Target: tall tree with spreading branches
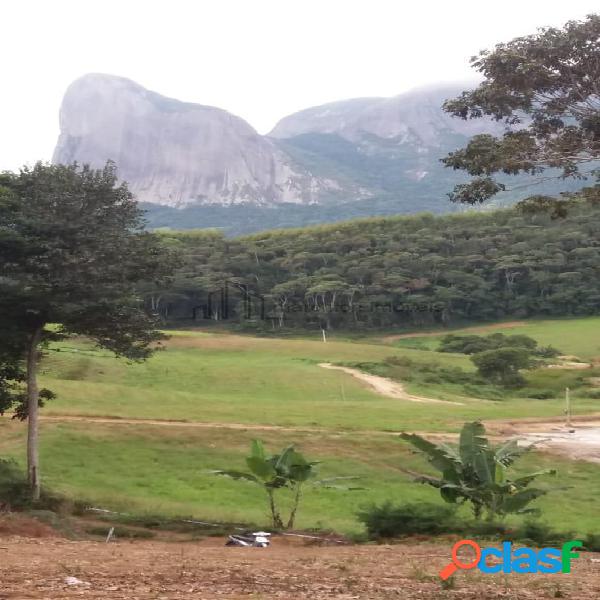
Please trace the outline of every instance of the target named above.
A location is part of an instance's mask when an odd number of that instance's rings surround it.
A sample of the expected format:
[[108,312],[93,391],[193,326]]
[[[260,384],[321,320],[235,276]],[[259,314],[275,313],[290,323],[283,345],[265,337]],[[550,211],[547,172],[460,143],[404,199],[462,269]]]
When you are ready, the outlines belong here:
[[0,320],[1,334],[11,341],[4,357],[0,356],[0,376],[5,375],[0,390],[0,408],[6,410],[12,403],[17,415],[28,419],[27,462],[33,500],[40,496],[40,472],[38,452],[38,411],[42,400],[52,393],[38,389],[37,374],[40,351],[48,341],[73,334],[88,336],[99,346],[132,360],[143,360],[151,354],[155,342],[161,338],[154,316],[145,312],[135,288],[141,281],[158,281],[166,277],[173,267],[173,257],[161,247],[158,239],[145,231],[141,212],[126,184],[118,182],[115,165],[111,163],[99,170],[77,165],[49,165],[38,163],[34,167],[0,175],[0,293],[2,314]]
[[[446,166],[465,171],[474,178],[469,183],[457,185],[450,195],[452,201],[473,204],[482,203],[504,189],[506,185],[495,178],[497,174],[515,175],[523,173],[535,176],[540,180],[551,178],[568,178],[585,179],[592,183],[580,193],[589,200],[600,201],[600,15],[593,14],[582,21],[570,21],[562,28],[543,28],[536,34],[518,38],[485,51],[471,59],[471,64],[485,79],[475,90],[463,92],[459,97],[445,102],[444,109],[449,113],[464,120],[486,117],[505,123],[506,129],[502,136],[475,135],[465,148],[450,153],[443,161]],[[557,216],[563,216],[569,198],[555,199],[543,196],[532,196],[522,206],[531,209],[548,208]]]

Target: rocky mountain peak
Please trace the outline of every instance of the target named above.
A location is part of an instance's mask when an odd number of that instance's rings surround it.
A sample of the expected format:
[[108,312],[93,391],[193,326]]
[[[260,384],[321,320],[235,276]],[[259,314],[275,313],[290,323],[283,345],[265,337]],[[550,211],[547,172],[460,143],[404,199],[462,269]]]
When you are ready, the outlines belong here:
[[260,135],[244,120],[218,108],[171,99],[151,91],[128,79],[102,74],[88,74],[74,81],[66,91],[60,111],[60,135],[53,157],[53,162],[68,163],[75,161],[100,166],[109,158],[116,163],[121,177],[128,182],[139,200],[173,206],[203,203],[229,204],[248,203],[269,205],[282,202],[311,203],[316,201],[316,194],[328,184],[313,177],[305,170],[293,166],[289,158],[270,140]]

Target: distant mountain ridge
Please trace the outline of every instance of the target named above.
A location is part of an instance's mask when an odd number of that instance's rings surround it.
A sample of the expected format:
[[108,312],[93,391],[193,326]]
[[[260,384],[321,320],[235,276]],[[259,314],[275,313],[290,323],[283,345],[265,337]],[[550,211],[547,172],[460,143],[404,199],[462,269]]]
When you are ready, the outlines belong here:
[[[468,84],[440,85],[417,89],[391,98],[357,98],[309,108],[283,118],[266,137],[258,134],[247,122],[221,109],[172,99],[146,89],[131,80],[104,74],[88,74],[74,81],[67,90],[60,111],[60,134],[52,161],[59,163],[80,162],[100,166],[112,158],[137,197],[149,210],[149,222],[154,226],[177,224],[192,227],[230,227],[239,232],[248,230],[240,220],[251,220],[259,228],[261,219],[273,226],[298,225],[332,219],[339,206],[339,220],[347,217],[422,212],[447,212],[460,208],[450,205],[447,194],[465,175],[444,168],[439,159],[464,144],[476,133],[502,133],[503,124],[485,119],[466,121],[450,117],[442,109],[443,101],[460,93]],[[509,203],[530,193],[525,190],[500,196],[495,204]]]
[[503,125],[491,120],[466,121],[452,117],[441,109],[445,100],[453,97],[469,87],[468,83],[463,84],[443,84],[418,88],[393,97],[359,98],[334,102],[306,109],[285,117],[279,121],[269,135],[276,138],[289,138],[308,133],[336,134],[346,139],[356,142],[369,135],[386,140],[392,140],[397,144],[410,143],[419,143],[425,146],[441,146],[440,133],[445,132],[470,137],[478,133],[488,133],[497,134],[503,130]]
[[89,74],[73,82],[67,90],[60,111],[60,134],[52,162],[67,163],[75,161],[100,166],[110,159],[116,161],[121,177],[126,180],[140,201],[178,207],[193,204],[227,204],[248,203],[258,205],[270,205],[286,202],[309,204],[317,201],[317,195],[337,184],[313,178],[305,169],[293,167],[288,157],[269,138],[260,135],[244,120],[218,108],[174,100],[148,90],[128,79],[103,74]]

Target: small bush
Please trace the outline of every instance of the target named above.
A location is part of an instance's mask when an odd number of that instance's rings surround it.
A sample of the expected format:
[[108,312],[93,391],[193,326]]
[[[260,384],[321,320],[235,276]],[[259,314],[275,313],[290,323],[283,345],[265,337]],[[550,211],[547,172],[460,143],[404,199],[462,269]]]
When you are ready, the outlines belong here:
[[62,512],[65,504],[67,502],[64,498],[53,494],[42,488],[40,500],[34,503],[31,501],[31,493],[29,484],[25,474],[14,461],[0,459],[0,504],[7,504],[10,508],[18,510],[32,508],[45,509],[57,512]]
[[593,552],[600,552],[600,534],[596,534],[588,533],[584,540],[584,546],[586,550]]
[[377,362],[353,362],[349,363],[338,363],[344,366],[361,370],[374,375],[381,376],[385,376],[387,372],[386,364]]
[[591,391],[585,393],[585,396],[591,399],[600,399],[600,390],[589,390]]
[[398,356],[385,357],[384,362],[390,365],[396,366],[409,367],[414,365],[414,361],[409,358],[410,357]]
[[475,376],[471,373],[465,371],[459,367],[448,367],[439,369],[438,374],[445,382],[450,383],[457,384],[472,383]]
[[[398,505],[387,502],[381,505],[371,505],[357,514],[358,518],[366,527],[369,540],[387,539],[418,534],[426,535],[456,534],[468,538],[512,541],[516,543],[542,547],[560,547],[564,542],[577,538],[572,531],[559,531],[542,521],[529,519],[514,527],[501,522],[469,520],[462,519],[456,515],[454,507],[427,503]],[[584,550],[600,552],[600,534],[590,533],[584,538]]]
[[463,532],[465,536],[476,538],[478,537],[491,539],[507,537],[507,529],[504,524],[492,521],[482,520],[484,521],[469,521],[465,522]]
[[503,392],[494,386],[484,385],[477,386],[475,385],[468,384],[463,386],[463,393],[467,396],[474,398],[480,398],[497,401],[504,400],[505,396]]
[[534,354],[542,358],[553,358],[558,356],[561,354],[559,350],[550,345],[544,347],[540,347],[534,351]]
[[540,400],[552,399],[556,397],[556,393],[552,390],[546,389],[544,390],[536,390],[528,392],[526,397],[533,399],[542,399]]
[[415,534],[426,534],[435,535],[457,531],[458,527],[456,520],[454,507],[426,503],[395,505],[388,502],[381,505],[371,505],[358,513],[358,518],[366,527],[370,539],[390,538]]
[[512,388],[523,387],[526,382],[524,378],[518,371],[522,369],[529,369],[532,365],[529,350],[521,347],[504,347],[497,349],[484,351],[473,355],[471,359],[474,364],[477,368],[480,375],[491,382],[496,383],[508,388]]
[[507,534],[507,537],[513,540],[528,544],[536,545],[541,547],[546,546],[560,546],[566,541],[574,539],[574,532],[560,532],[555,530],[548,524],[538,521],[528,520],[511,532]]
[[30,493],[28,482],[24,474],[13,460],[0,460],[0,503],[5,503],[12,507],[19,507],[28,501]]

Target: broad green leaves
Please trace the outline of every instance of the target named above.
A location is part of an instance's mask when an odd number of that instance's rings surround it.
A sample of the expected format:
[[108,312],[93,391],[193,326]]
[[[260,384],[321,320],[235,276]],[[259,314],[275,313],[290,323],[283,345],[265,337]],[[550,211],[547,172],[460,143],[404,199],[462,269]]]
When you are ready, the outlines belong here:
[[[245,461],[251,473],[247,473],[231,470],[215,470],[210,473],[226,476],[238,480],[244,480],[260,485],[267,494],[273,527],[280,529],[293,527],[297,510],[300,502],[303,485],[317,476],[316,466],[320,463],[307,460],[293,445],[285,448],[278,454],[268,455],[261,440],[253,440],[251,444],[251,452]],[[285,526],[275,498],[275,490],[287,489],[291,491],[293,496],[291,512]],[[348,477],[337,477],[314,481],[313,485],[329,489],[348,490],[363,489],[338,485],[337,481],[357,479],[353,476]]]
[[437,469],[443,471],[452,471],[460,468],[460,459],[452,449],[442,444],[436,444],[427,440],[421,436],[416,434],[412,434],[402,433],[400,437],[408,441],[419,450],[426,454],[430,463]]
[[481,422],[464,423],[459,440],[458,453],[447,445],[433,443],[416,434],[401,434],[401,438],[407,441],[425,455],[432,466],[441,472],[441,477],[437,478],[426,475],[416,475],[415,481],[427,484],[440,490],[441,497],[448,503],[470,502],[475,516],[479,518],[483,510],[487,510],[488,518],[501,517],[509,513],[531,513],[536,511],[526,507],[530,502],[545,494],[546,490],[536,489],[526,489],[538,476],[555,474],[554,470],[540,471],[513,479],[507,477],[506,470],[521,456],[532,448],[532,446],[519,447],[516,440],[512,440],[497,448],[493,447],[485,436],[485,428]]

